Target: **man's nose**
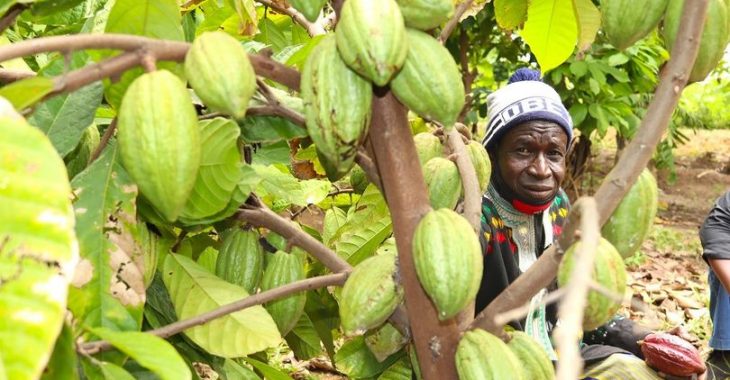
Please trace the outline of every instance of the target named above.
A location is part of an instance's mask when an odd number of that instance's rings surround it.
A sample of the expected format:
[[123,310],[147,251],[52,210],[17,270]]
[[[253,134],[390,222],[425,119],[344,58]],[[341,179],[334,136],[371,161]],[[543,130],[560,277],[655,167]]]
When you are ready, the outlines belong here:
[[528,173],[532,176],[541,179],[549,178],[551,175],[550,169],[546,157],[542,154],[538,154],[535,158],[532,163],[528,169]]

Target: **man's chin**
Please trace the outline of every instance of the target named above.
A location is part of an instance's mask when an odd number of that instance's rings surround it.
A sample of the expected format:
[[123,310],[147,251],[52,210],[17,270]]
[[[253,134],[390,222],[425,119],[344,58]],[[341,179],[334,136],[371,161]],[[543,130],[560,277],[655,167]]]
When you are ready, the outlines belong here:
[[557,194],[557,190],[553,190],[548,192],[537,192],[527,191],[519,197],[521,201],[530,205],[534,205],[538,206],[540,205],[544,205],[553,201]]

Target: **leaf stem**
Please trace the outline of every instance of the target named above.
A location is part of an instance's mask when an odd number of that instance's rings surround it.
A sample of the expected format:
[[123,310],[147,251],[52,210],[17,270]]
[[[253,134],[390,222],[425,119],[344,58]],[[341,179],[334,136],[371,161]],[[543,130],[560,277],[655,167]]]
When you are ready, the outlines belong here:
[[99,144],[90,157],[89,165],[97,159],[101,154],[104,149],[108,144],[109,141],[114,134],[116,129],[117,123],[117,118],[115,117],[105,131],[101,139]]
[[462,3],[458,5],[452,17],[446,24],[442,30],[438,39],[443,45],[455,28],[458,23],[460,19],[473,2],[473,0],[467,0]]

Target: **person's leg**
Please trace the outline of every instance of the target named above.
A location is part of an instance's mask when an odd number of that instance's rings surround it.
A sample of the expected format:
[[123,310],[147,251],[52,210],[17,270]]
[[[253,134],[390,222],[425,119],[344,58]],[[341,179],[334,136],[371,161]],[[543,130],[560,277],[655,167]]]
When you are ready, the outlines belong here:
[[707,375],[707,380],[719,380],[730,379],[730,296],[711,270],[708,279],[710,294],[710,314],[713,324],[713,329],[709,344],[713,351],[708,358],[706,362],[708,368]]

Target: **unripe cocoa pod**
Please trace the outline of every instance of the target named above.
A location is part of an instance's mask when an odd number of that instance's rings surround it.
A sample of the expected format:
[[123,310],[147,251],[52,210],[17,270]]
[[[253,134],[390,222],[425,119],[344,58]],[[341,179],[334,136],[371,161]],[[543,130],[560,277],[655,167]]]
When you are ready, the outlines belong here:
[[87,167],[91,156],[98,146],[100,142],[100,134],[96,125],[94,124],[85,129],[77,146],[64,160],[66,164],[68,175],[71,179]]
[[486,192],[489,182],[491,174],[491,162],[485,148],[480,144],[474,141],[470,141],[466,146],[470,159],[475,169],[480,189],[482,193]]
[[601,0],[601,9],[602,27],[609,42],[619,50],[623,50],[632,45],[649,34],[658,24],[665,12],[669,0],[647,0],[642,2],[640,11],[636,9],[634,0]]
[[[277,251],[269,260],[261,280],[261,290],[264,291],[279,287],[305,278],[304,264],[300,256],[282,251]],[[297,323],[303,312],[306,301],[306,292],[301,292],[280,299],[268,302],[264,306],[276,323],[282,336],[286,335]]]
[[397,0],[399,6],[404,18],[406,26],[422,30],[430,30],[435,28],[450,19],[454,12],[454,5],[453,0]]
[[316,21],[323,7],[327,0],[288,0],[292,7],[296,9],[304,15],[306,19],[312,22]]
[[521,365],[524,378],[532,380],[551,380],[555,378],[555,372],[551,361],[544,348],[530,336],[524,332],[520,331],[513,331],[506,334],[509,339],[507,345],[517,358]]
[[408,55],[402,69],[393,79],[391,83],[391,89],[398,100],[420,116],[427,119],[438,121],[447,128],[452,128],[465,104],[464,88],[461,75],[455,61],[447,49],[431,36],[418,30],[407,29]]
[[340,300],[339,311],[343,329],[346,335],[357,335],[382,324],[393,312],[402,301],[403,297],[403,291],[400,285],[396,283],[395,278],[397,269],[396,262],[396,256],[393,252],[367,258],[355,267],[342,289]]
[[263,273],[264,261],[264,253],[263,248],[259,243],[260,236],[256,230],[243,230],[237,227],[235,227],[223,234],[223,239],[216,262],[215,270],[215,274],[219,277],[231,283],[241,286],[250,294],[255,294]]
[[402,334],[390,323],[385,323],[377,329],[367,333],[365,336],[365,343],[378,361],[382,362],[388,357],[402,348],[409,340]]
[[239,119],[244,118],[248,104],[256,89],[256,76],[246,51],[238,41],[227,33],[220,31],[204,32],[194,40],[185,58],[185,73],[190,85],[206,106],[215,111],[219,111]]
[[145,198],[170,222],[175,221],[181,212],[195,183],[201,157],[200,136],[197,116],[188,91],[178,77],[168,71],[159,70],[154,72],[143,74],[132,82],[124,96],[119,111],[117,128],[120,153],[123,164]]
[[401,68],[405,62],[408,48],[403,17],[395,0],[347,0],[342,7],[340,18],[335,31],[338,50],[344,62],[355,71],[379,86],[385,86]]
[[464,217],[449,209],[440,209],[428,212],[418,224],[415,230],[413,240],[413,258],[418,278],[426,293],[437,307],[439,320],[445,320],[453,317],[475,298],[482,278],[483,260],[479,241],[469,223]]
[[437,157],[443,157],[443,147],[439,138],[431,133],[425,132],[415,134],[414,141],[419,159],[419,161],[422,166],[431,159]]
[[[707,16],[701,37],[699,50],[687,83],[700,82],[717,66],[723,55],[728,42],[730,31],[730,15],[728,9],[728,5],[725,0],[710,0],[707,12]],[[679,27],[681,17],[683,12],[684,0],[669,0],[663,25],[663,35],[666,47],[671,52]]]
[[355,165],[352,170],[350,174],[350,183],[354,191],[358,194],[362,194],[370,183],[369,179],[368,179],[366,174],[363,169],[359,165]]
[[423,167],[423,171],[424,179],[428,188],[430,204],[435,209],[445,208],[452,209],[456,206],[462,190],[462,183],[458,168],[454,162],[445,158],[437,157],[429,160]]
[[[626,288],[627,275],[623,259],[607,239],[601,238],[596,249],[592,275],[593,280],[618,296],[622,296]],[[589,291],[583,319],[583,331],[590,331],[609,321],[622,304],[594,290]],[[575,253],[582,243],[578,242],[568,248],[560,264],[557,277],[559,287],[567,286],[575,264]]]
[[345,175],[353,166],[358,147],[366,135],[370,121],[372,94],[371,85],[363,78],[348,68],[338,54],[334,35],[326,36],[314,49],[303,66],[301,85],[301,92],[304,103],[307,130],[317,149],[318,156],[330,180],[334,181]]
[[646,362],[649,366],[668,375],[683,377],[687,377],[697,374],[705,373],[706,367],[698,351],[692,344],[677,336],[666,333],[652,333],[647,336],[639,343]]
[[519,360],[501,339],[481,329],[475,329],[466,332],[459,342],[456,352],[456,368],[460,380],[500,380],[504,379],[519,380],[529,380],[524,377]]

